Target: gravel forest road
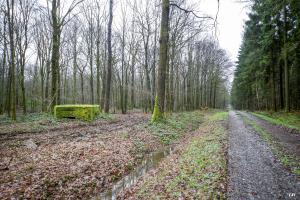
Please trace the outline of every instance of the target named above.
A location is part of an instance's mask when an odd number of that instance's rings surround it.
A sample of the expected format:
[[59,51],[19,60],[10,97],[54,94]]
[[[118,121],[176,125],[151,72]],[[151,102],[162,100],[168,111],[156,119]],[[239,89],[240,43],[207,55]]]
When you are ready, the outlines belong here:
[[262,199],[266,200],[283,199],[300,199],[300,182],[298,178],[287,171],[275,157],[267,143],[249,126],[243,122],[242,118],[234,111],[229,111],[229,135],[228,166],[229,174],[228,195],[229,199],[235,200],[246,199]]

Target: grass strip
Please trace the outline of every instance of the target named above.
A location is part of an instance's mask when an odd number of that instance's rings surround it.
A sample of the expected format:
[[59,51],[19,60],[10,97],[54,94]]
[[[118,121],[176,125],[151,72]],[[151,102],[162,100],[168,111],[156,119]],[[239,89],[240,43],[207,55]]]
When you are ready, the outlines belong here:
[[272,151],[275,155],[280,161],[283,165],[290,169],[292,173],[297,174],[295,175],[300,176],[300,164],[295,157],[296,156],[290,155],[289,155],[279,143],[273,139],[273,137],[260,126],[255,122],[251,120],[245,116],[241,115],[241,116],[245,123],[253,127],[256,132],[268,143],[271,148]]
[[300,131],[300,117],[298,114],[292,113],[281,113],[283,112],[276,113],[270,114],[272,113],[260,112],[252,112],[252,114],[273,124],[274,124],[297,130],[299,133]]
[[207,118],[209,119],[203,123],[197,131],[199,134],[191,139],[186,146],[183,147],[183,151],[175,161],[168,164],[155,176],[146,181],[143,187],[138,191],[138,199],[178,199],[182,198],[197,199],[226,199],[226,194],[227,166],[226,156],[227,142],[227,132],[219,121],[225,120],[229,117],[227,112],[218,112]]

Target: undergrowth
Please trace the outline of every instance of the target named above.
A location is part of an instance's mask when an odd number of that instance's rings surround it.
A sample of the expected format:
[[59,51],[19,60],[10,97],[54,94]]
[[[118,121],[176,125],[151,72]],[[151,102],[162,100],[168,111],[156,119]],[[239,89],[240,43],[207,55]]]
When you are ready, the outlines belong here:
[[150,129],[154,134],[158,135],[163,143],[167,145],[171,143],[176,139],[182,135],[184,133],[188,131],[194,130],[199,127],[199,125],[204,119],[204,114],[199,111],[191,111],[193,112],[189,112],[175,113],[162,119],[157,122],[152,122],[147,125],[146,128]]

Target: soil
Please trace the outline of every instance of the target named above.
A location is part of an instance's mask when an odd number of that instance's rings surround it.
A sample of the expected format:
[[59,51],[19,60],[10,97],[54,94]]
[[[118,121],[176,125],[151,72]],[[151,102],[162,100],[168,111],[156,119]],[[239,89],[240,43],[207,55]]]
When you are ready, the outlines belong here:
[[229,174],[228,195],[229,199],[237,200],[242,199],[296,199],[300,194],[300,182],[295,175],[290,174],[275,157],[267,143],[249,126],[247,126],[236,112],[230,110],[229,119],[229,135],[228,166]]
[[162,147],[159,138],[150,133],[143,127],[149,120],[150,116],[142,113],[134,113],[136,114],[119,115],[115,115],[113,120],[98,120],[90,125],[69,125],[65,127],[60,127],[59,130],[52,130],[40,132],[12,133],[8,132],[0,135],[0,199],[23,198],[29,198],[34,197],[38,199],[58,198],[83,199],[96,195],[106,190],[111,187],[112,183],[128,173],[131,169],[139,163],[142,156],[147,152],[151,152]]

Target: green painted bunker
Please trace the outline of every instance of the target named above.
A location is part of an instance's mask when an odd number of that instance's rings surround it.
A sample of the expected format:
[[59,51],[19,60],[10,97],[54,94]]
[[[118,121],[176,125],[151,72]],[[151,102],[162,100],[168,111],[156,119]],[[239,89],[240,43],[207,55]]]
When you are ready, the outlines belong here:
[[89,121],[94,120],[96,116],[100,113],[100,106],[98,105],[56,105],[54,109],[54,116],[57,118],[69,118],[80,119]]

